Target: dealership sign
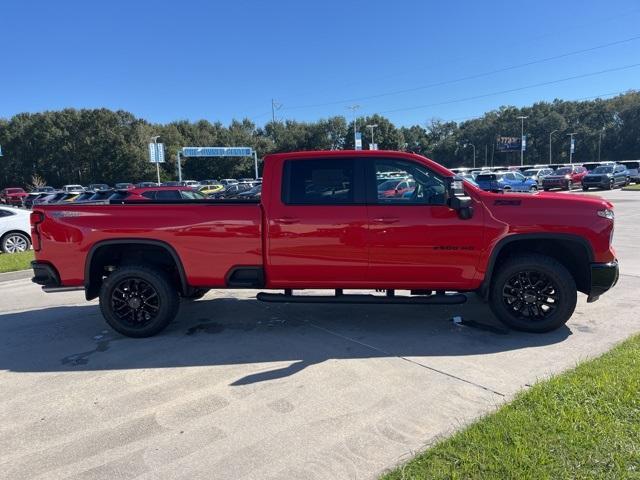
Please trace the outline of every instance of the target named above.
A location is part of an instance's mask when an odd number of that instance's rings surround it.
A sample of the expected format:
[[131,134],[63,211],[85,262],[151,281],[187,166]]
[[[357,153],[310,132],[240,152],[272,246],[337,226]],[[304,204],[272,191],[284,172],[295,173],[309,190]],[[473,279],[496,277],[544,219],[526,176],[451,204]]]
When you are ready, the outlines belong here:
[[251,147],[182,147],[182,155],[185,157],[245,157],[254,155]]
[[496,142],[497,150],[500,152],[521,151],[521,143],[522,139],[519,137],[512,137],[498,136]]

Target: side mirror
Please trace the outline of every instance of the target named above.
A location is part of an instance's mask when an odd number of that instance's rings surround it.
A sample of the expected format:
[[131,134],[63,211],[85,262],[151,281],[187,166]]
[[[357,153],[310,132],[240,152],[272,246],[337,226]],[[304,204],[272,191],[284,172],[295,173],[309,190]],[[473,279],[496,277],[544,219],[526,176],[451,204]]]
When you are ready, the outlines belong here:
[[464,220],[469,219],[473,216],[473,204],[472,199],[468,196],[464,190],[463,181],[461,178],[456,176],[448,178],[447,193],[447,203],[449,207],[457,211],[459,218]]

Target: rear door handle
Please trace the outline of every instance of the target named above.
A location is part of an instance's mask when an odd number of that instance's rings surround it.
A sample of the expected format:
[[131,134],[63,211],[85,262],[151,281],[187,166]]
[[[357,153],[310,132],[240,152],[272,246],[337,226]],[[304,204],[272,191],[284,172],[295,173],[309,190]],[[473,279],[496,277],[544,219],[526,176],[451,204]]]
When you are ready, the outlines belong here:
[[282,218],[273,219],[274,223],[285,225],[288,225],[295,224],[300,222],[300,220],[296,218],[286,217]]
[[373,221],[374,223],[389,224],[397,223],[399,220],[399,218],[393,217],[381,217],[379,218],[374,218]]

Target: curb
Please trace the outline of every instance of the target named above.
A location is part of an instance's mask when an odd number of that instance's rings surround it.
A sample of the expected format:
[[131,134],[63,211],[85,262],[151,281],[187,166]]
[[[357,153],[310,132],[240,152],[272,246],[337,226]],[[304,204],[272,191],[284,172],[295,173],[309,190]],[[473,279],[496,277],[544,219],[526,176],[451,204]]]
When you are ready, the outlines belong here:
[[33,274],[33,271],[29,269],[30,270],[23,270],[4,273],[0,273],[0,283],[17,280],[30,278]]

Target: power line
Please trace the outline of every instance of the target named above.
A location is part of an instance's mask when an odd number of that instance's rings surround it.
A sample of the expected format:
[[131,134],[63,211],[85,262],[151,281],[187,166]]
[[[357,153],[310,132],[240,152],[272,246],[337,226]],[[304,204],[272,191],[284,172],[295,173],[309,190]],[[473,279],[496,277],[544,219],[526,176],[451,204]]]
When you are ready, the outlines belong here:
[[362,101],[413,92],[422,90],[480,78],[516,69],[547,62],[597,50],[631,42],[640,39],[640,34],[632,37],[587,48],[573,51],[536,60],[526,62],[476,74],[415,87],[376,94],[372,95],[334,101],[288,107],[282,108],[285,110],[292,110],[305,109],[336,105],[358,101]]
[[478,95],[466,97],[440,102],[409,107],[388,110],[376,112],[381,114],[415,110],[425,108],[463,102],[483,98],[520,91],[537,87],[551,85],[577,79],[589,77],[603,74],[618,71],[634,68],[640,66],[640,63],[629,65],[592,72],[563,78],[550,81],[536,83],[520,87],[514,88]]

